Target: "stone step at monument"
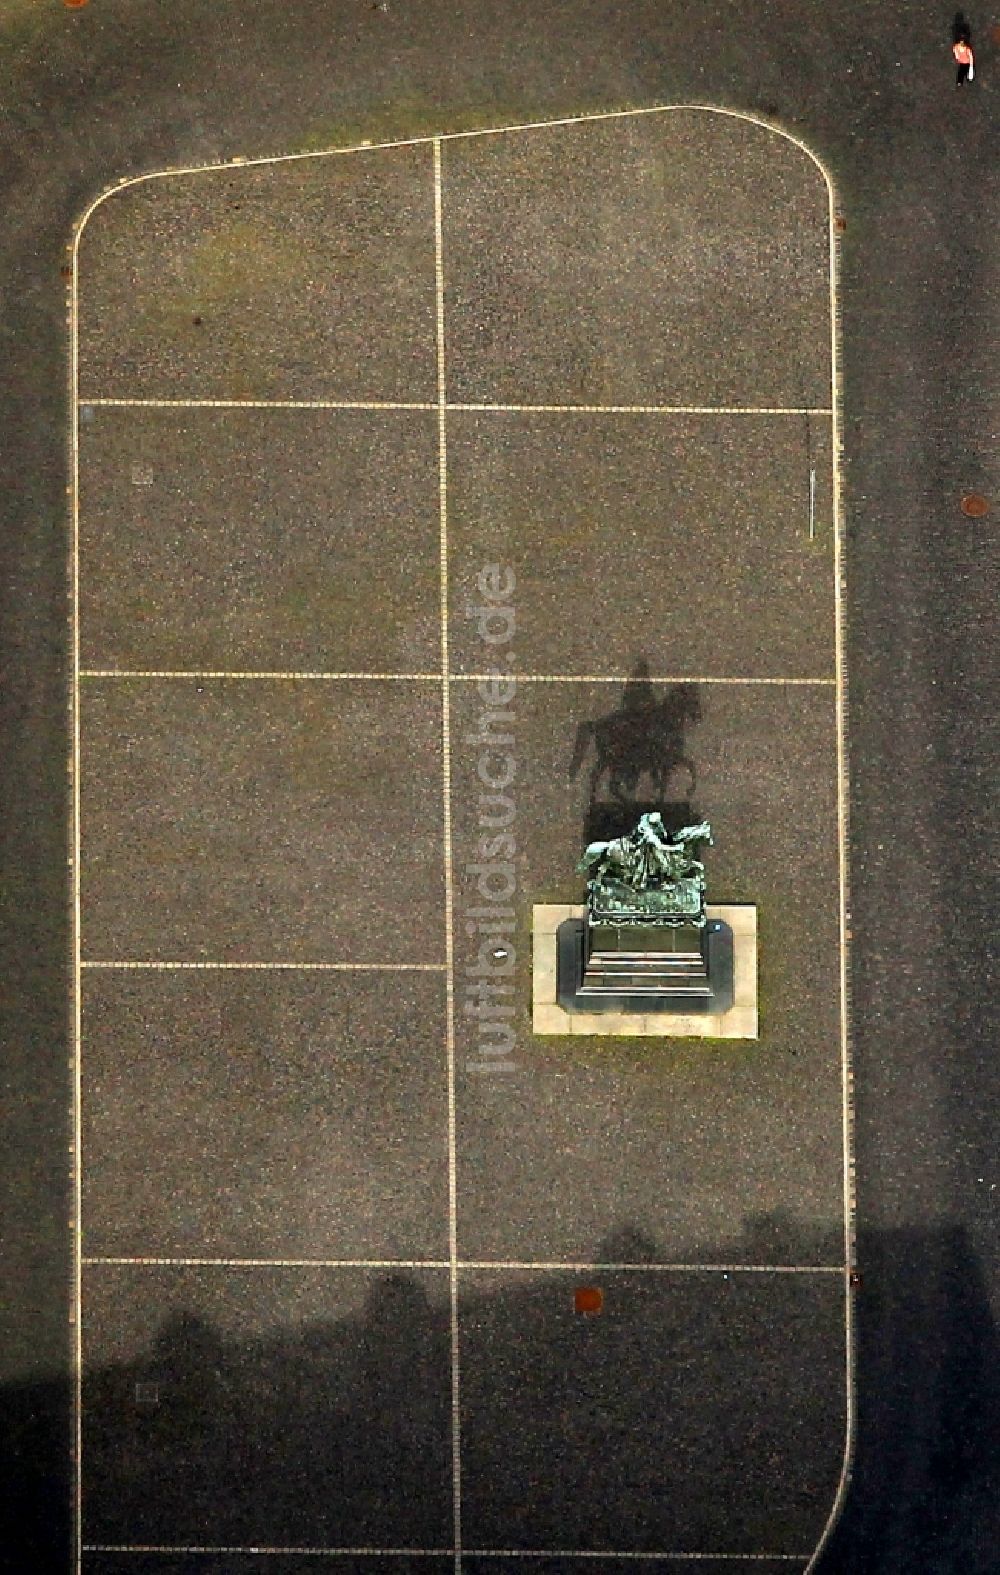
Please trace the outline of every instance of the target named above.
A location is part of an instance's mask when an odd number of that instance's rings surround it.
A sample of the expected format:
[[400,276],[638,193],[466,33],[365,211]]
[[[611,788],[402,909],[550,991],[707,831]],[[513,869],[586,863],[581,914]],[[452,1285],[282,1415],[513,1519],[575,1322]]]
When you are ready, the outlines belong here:
[[711,994],[706,964],[702,949],[703,934],[700,927],[690,924],[649,923],[635,926],[600,922],[591,925],[585,935],[589,946],[580,987],[581,996],[593,998],[618,995],[648,998],[668,996],[692,1002],[707,999]]
[[675,962],[662,959],[631,959],[591,957],[587,964],[587,973],[600,974],[606,977],[635,974],[666,979],[702,979],[708,976],[702,958],[685,962]]
[[704,961],[701,951],[665,952],[641,950],[637,951],[607,950],[593,949],[590,954],[590,958],[609,965],[620,963],[628,965],[635,963],[642,965],[649,963],[661,964],[667,968],[704,967]]
[[623,975],[610,979],[603,976],[592,977],[587,975],[580,986],[578,993],[581,997],[611,997],[617,999],[624,995],[649,997],[650,999],[667,997],[688,999],[693,1001],[711,998],[712,991],[708,981],[677,981],[651,980],[640,975]]
[[643,954],[607,953],[592,953],[587,961],[580,987],[580,994],[678,995],[691,998],[708,997],[711,991],[704,959],[700,953],[659,953]]

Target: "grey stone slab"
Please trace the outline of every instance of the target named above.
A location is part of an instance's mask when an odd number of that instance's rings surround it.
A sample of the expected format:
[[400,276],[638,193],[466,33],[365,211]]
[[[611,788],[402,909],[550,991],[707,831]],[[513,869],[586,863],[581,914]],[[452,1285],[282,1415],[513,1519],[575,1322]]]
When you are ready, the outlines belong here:
[[161,409],[98,407],[80,432],[80,563],[81,665],[86,668],[359,671],[434,671],[440,663],[438,438],[435,415],[424,412],[351,410]]
[[365,151],[342,157],[169,175],[124,188],[96,209],[84,230],[79,249],[80,387],[82,397],[265,399],[435,400],[436,394],[434,187],[430,145]]
[[[481,673],[490,654],[475,610],[485,603],[476,580],[485,564],[498,563],[513,573],[518,664],[526,672],[608,675],[629,672],[641,652],[659,675],[724,677],[833,677],[834,601],[830,425],[827,417],[687,416],[490,412],[451,414],[448,419],[450,592],[453,667],[460,672]],[[816,533],[809,539],[810,469],[816,469]]]
[[[711,1042],[533,1036],[531,1025],[531,911],[534,903],[578,904],[584,889],[573,868],[599,817],[612,813],[603,780],[593,801],[585,772],[569,772],[579,725],[620,705],[621,692],[609,685],[524,683],[508,709],[515,777],[507,796],[513,818],[505,834],[486,824],[502,807],[480,781],[483,702],[472,684],[452,689],[452,797],[456,891],[455,957],[459,1242],[463,1257],[626,1262],[631,1251],[664,1262],[838,1263],[843,1261],[842,1100],[834,697],[830,690],[700,685],[696,716],[680,740],[695,772],[691,819],[710,819],[717,844],[705,853],[709,900],[757,904],[759,929],[759,1040]],[[487,910],[508,907],[514,919],[499,919],[516,954],[509,980],[491,962]],[[484,980],[513,986],[513,994],[486,1003],[512,1007],[511,1040],[481,1017]],[[512,879],[516,890],[501,904],[484,902],[483,892],[502,892]],[[486,773],[500,773],[499,755]]]
[[[89,1543],[240,1547],[450,1547],[452,1537],[451,1406],[447,1275],[428,1272],[112,1268],[89,1268],[84,1287],[84,1540]],[[158,1404],[136,1405],[136,1382],[157,1383]]]
[[83,1207],[88,1254],[348,1259],[442,1259],[448,1256],[447,1083],[443,974],[216,971],[115,972],[84,974],[82,1019]]
[[[818,1540],[835,1496],[843,1456],[845,1419],[844,1294],[841,1277],[635,1273],[483,1273],[463,1275],[460,1311],[462,1348],[463,1534],[470,1547],[568,1550],[808,1553]],[[574,1290],[592,1284],[604,1292],[602,1312],[584,1316],[574,1309]]]
[[806,153],[766,127],[720,115],[681,109],[667,114],[546,127],[446,144],[443,163],[449,397],[494,402],[826,405],[830,389],[829,198],[823,175]]
[[82,698],[82,916],[85,959],[252,961],[442,962],[444,943],[440,694],[435,684],[245,681],[87,681]]

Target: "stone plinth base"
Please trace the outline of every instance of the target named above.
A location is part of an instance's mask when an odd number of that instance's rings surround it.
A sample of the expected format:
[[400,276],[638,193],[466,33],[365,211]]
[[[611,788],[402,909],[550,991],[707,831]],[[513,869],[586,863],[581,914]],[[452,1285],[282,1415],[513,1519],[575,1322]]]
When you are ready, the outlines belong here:
[[585,918],[585,906],[550,904],[533,907],[533,1033],[554,1034],[736,1038],[758,1038],[756,907],[750,904],[706,905],[707,918],[721,920],[733,933],[733,1004],[720,1013],[571,1011],[557,1004],[557,931],[564,920]]

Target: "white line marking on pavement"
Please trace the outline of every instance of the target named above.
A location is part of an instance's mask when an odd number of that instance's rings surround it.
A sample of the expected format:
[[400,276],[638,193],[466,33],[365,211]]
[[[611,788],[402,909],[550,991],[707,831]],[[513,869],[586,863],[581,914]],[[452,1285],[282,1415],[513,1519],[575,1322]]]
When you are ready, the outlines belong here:
[[351,155],[372,155],[383,152],[482,137],[515,135],[523,132],[658,115],[703,114],[732,119],[755,125],[794,144],[813,161],[829,182],[827,171],[808,144],[786,129],[760,116],[714,104],[685,103],[681,104],[663,104],[579,114],[546,121],[521,122],[454,132],[441,132],[374,142],[365,141],[305,152],[232,158],[201,165],[179,165],[119,179],[95,197],[81,216],[77,226],[77,241],[96,209],[113,197],[141,184],[182,176],[232,172],[233,168],[249,169]]
[[164,1555],[326,1557],[338,1556],[369,1557],[451,1557],[453,1552],[451,1548],[427,1549],[415,1548],[335,1547],[236,1545],[109,1544],[85,1544],[83,1552],[131,1555]]
[[[444,402],[446,412],[493,413],[530,413],[740,416],[829,416],[833,413],[829,407],[740,406],[699,406],[660,404],[627,405],[605,404],[492,403]],[[438,403],[389,401],[311,400],[226,400],[92,397],[79,400],[82,405],[104,408],[205,409],[275,409],[387,411],[438,411],[441,407]]]
[[[671,674],[670,675],[649,675],[648,682],[655,685],[677,684],[791,686],[835,686],[836,677],[748,677]],[[624,684],[630,681],[629,675],[561,674],[523,674],[515,670],[511,674],[518,684],[528,683],[597,684]],[[459,674],[452,673],[451,682],[486,682],[496,678],[496,673]]]
[[461,1431],[458,1284],[456,1122],[453,913],[454,891],[451,810],[450,690],[448,542],[447,433],[441,144],[435,139],[433,146],[435,255],[439,457],[441,667],[442,677],[442,737],[443,839],[445,903],[447,1075],[448,1079],[448,1166],[451,1344],[451,1415],[454,1557],[455,1575],[462,1575]]
[[86,970],[117,970],[150,971],[194,970],[209,971],[270,971],[445,972],[446,963],[356,962],[243,961],[235,962],[170,960],[160,961],[110,960],[82,960],[80,966]]
[[551,404],[457,403],[448,405],[449,411],[469,412],[591,414],[769,416],[832,415],[830,407],[711,406],[659,405]]
[[459,1267],[464,1270],[594,1273],[613,1273],[758,1274],[819,1274],[842,1275],[844,1271],[843,1265],[784,1265],[721,1263],[610,1262],[596,1263],[584,1261],[523,1261],[461,1260]]
[[307,1269],[434,1270],[449,1270],[450,1260],[271,1258],[236,1258],[105,1255],[85,1256],[82,1261],[86,1267],[104,1266],[153,1267],[187,1268],[192,1267],[239,1269],[303,1268]]
[[849,1014],[848,950],[849,940],[849,829],[847,755],[843,588],[844,526],[841,493],[842,442],[840,416],[842,393],[838,351],[839,325],[836,212],[833,178],[821,160],[802,142],[803,150],[812,158],[824,177],[828,195],[828,233],[832,426],[831,435],[832,510],[834,547],[833,573],[836,692],[837,811],[839,910],[839,970],[844,1246],[845,1267],[843,1271],[845,1349],[845,1441],[835,1498],[804,1575],[816,1570],[846,1502],[854,1459],[856,1428],[854,1313],[851,1274],[856,1262],[856,1247],[853,1135],[853,1077]]
[[[84,1552],[126,1555],[195,1555],[214,1556],[229,1555],[320,1557],[345,1556],[439,1558],[455,1556],[455,1550],[444,1548],[314,1547],[302,1546],[129,1544],[95,1544],[85,1544]],[[731,1562],[776,1562],[805,1563],[809,1554],[708,1552],[584,1550],[564,1549],[474,1549],[466,1549],[466,1556],[482,1558],[567,1559],[591,1560],[648,1561],[653,1560]]]
[[441,683],[441,673],[390,673],[363,671],[261,670],[85,669],[80,674],[80,678],[106,680],[145,679],[203,681],[215,680],[254,681],[348,681],[387,682],[396,681]]
[[551,1550],[521,1549],[467,1549],[468,1555],[477,1557],[518,1558],[612,1559],[626,1561],[646,1561],[651,1560],[732,1562],[775,1561],[804,1563],[810,1555],[779,1553],[724,1553],[710,1552],[579,1550],[561,1549]]
[[95,398],[80,399],[82,405],[106,408],[223,409],[284,409],[421,411],[434,412],[438,407],[436,402],[360,401],[334,400],[261,400],[189,399],[131,398]]
[[729,1263],[677,1263],[556,1261],[546,1262],[493,1260],[431,1259],[389,1260],[383,1259],[249,1258],[153,1255],[94,1255],[81,1259],[86,1266],[103,1265],[185,1267],[254,1268],[289,1267],[446,1270],[461,1273],[472,1271],[592,1274],[597,1273],[667,1274],[844,1275],[844,1265],[772,1265]]
[[[339,682],[343,681],[444,683],[443,673],[379,673],[359,671],[335,672],[318,671],[111,669],[83,669],[78,676],[82,679],[113,680],[279,681],[283,682],[306,681]],[[836,686],[836,676],[714,676],[699,674],[652,674],[647,681],[652,684],[694,684],[784,686]],[[628,674],[554,674],[514,672],[517,683],[588,684],[626,684],[630,679]],[[497,673],[462,673],[449,671],[448,684],[494,681]]]
[[71,937],[72,951],[71,1054],[73,1146],[72,1203],[72,1349],[71,1466],[72,1568],[79,1575],[82,1568],[82,1193],[81,954],[81,805],[80,782],[81,743],[80,724],[80,562],[79,459],[79,340],[78,253],[82,224],[74,235],[70,315],[70,409],[72,509],[71,532],[71,743]]

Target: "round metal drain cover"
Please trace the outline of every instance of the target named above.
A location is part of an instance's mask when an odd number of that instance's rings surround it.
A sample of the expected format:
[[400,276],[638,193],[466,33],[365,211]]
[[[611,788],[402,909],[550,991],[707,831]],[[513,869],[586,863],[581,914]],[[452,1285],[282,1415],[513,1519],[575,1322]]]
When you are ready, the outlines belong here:
[[989,506],[986,498],[978,493],[964,494],[961,500],[961,508],[963,513],[970,518],[980,518],[987,515]]

